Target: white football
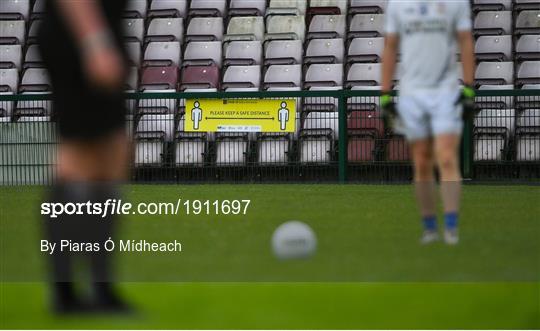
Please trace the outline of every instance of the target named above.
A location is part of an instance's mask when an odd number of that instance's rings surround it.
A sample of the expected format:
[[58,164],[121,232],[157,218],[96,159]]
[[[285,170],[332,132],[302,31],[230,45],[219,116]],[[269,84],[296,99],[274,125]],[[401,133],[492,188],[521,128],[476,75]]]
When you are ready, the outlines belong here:
[[314,254],[317,244],[316,236],[313,230],[305,223],[298,221],[289,221],[280,225],[274,232],[272,238],[272,248],[275,256],[280,259],[297,259],[306,258]]

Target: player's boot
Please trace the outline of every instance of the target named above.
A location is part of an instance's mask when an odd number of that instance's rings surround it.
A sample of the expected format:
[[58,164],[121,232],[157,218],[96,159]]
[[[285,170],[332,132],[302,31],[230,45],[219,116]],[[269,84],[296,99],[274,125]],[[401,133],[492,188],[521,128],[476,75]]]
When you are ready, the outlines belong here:
[[429,244],[430,244],[439,240],[439,235],[437,231],[435,230],[424,230],[424,231],[420,240],[420,243],[424,245]]
[[444,232],[444,240],[446,244],[451,245],[455,245],[459,243],[459,236],[457,228],[453,228],[455,229],[446,229]]

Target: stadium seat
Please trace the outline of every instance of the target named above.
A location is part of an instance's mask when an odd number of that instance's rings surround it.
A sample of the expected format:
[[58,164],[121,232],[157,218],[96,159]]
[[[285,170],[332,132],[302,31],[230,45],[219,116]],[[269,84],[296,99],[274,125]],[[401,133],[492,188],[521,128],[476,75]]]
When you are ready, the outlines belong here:
[[197,41],[221,41],[223,38],[224,29],[223,26],[223,17],[195,17],[190,20],[188,25],[186,34],[185,38],[186,42]]
[[174,114],[142,114],[142,115],[138,122],[136,130],[137,133],[144,132],[159,132],[163,133],[163,137],[165,141],[169,142],[174,139],[174,133],[175,129],[174,124]]
[[189,66],[183,68],[182,73],[182,79],[181,83],[180,90],[193,89],[204,89],[213,88],[220,89],[220,72],[218,66]]
[[[138,90],[139,74],[138,68],[131,65],[128,69],[128,74],[126,79],[124,88],[125,92],[135,92]],[[132,99],[126,98],[125,103],[129,114],[134,114],[136,109],[137,101],[136,99]]]
[[517,75],[516,85],[533,84],[540,84],[540,61],[524,61],[519,67]]
[[225,41],[238,40],[263,40],[265,30],[264,19],[261,17],[251,16],[253,17],[232,17],[229,22],[227,29],[227,33],[224,39]]
[[354,63],[349,69],[347,76],[347,88],[351,88],[355,86],[381,86],[381,75],[382,65],[378,63]]
[[37,38],[43,19],[35,19],[30,21],[27,39],[26,42],[27,45],[36,44],[37,42]]
[[272,16],[267,19],[267,33],[264,40],[293,40],[297,39],[303,42],[305,38],[305,16]]
[[19,73],[17,69],[15,68],[11,68],[7,69],[0,69],[0,92],[16,92],[18,89]]
[[475,36],[492,35],[506,35],[512,33],[512,11],[480,11],[476,16],[474,20],[474,32]]
[[375,111],[353,111],[349,116],[347,121],[348,137],[348,158],[349,162],[363,162],[376,160],[377,150],[381,148],[378,146],[378,140],[384,136],[384,127],[383,122],[379,113]]
[[536,0],[515,0],[513,8],[514,12],[520,12],[524,10],[537,10],[539,5],[540,5],[540,1]]
[[384,37],[377,37],[375,38],[356,38],[351,41],[348,49],[347,64],[362,63],[376,63],[381,62],[384,45]]
[[511,61],[513,57],[512,56],[512,35],[504,35],[502,36],[481,36],[477,39],[475,47],[475,52],[477,61]]
[[180,66],[181,64],[181,47],[179,42],[150,42],[146,47],[144,55],[144,59],[143,66],[173,66],[171,65]]
[[126,50],[128,58],[129,65],[140,67],[141,63],[141,44],[138,42],[126,42],[128,43],[124,43],[124,47]]
[[31,14],[31,20],[39,19],[43,18],[46,13],[46,1],[48,0],[36,0],[34,3],[33,8]]
[[[375,111],[378,109],[380,102],[379,96],[373,96],[357,96],[351,97],[347,99],[347,111]],[[358,86],[352,86],[350,90],[363,91],[380,91],[382,86],[364,86],[360,85]]]
[[309,89],[309,88],[317,86],[318,87],[343,87],[343,65],[339,64],[314,64],[309,66],[306,72],[305,76],[304,87]]
[[[0,123],[10,122],[11,121],[11,117],[13,114],[14,101],[0,101]],[[4,92],[3,89],[3,85],[4,84],[0,85],[0,96],[12,95],[15,93],[11,92]],[[3,69],[0,69],[0,77],[1,77]]]
[[518,127],[516,134],[516,161],[521,162],[538,162],[540,159],[540,127]]
[[504,85],[512,84],[513,80],[513,72],[514,74],[513,66],[514,66],[513,62],[481,62],[477,67],[475,75],[476,85],[479,86],[487,84]]
[[[45,116],[50,117],[52,113],[52,100],[42,100],[37,102],[30,100],[22,100],[17,102],[15,110],[15,115],[19,117],[23,116],[27,117],[36,116]],[[48,91],[30,91],[19,93],[22,95],[48,95],[52,92]]]
[[301,65],[273,65],[267,68],[264,78],[264,89],[267,89],[277,87],[300,87],[302,79],[302,70]]
[[227,14],[227,0],[206,0],[202,1],[191,1],[190,7],[188,15],[190,17],[225,17]]
[[233,17],[236,16],[264,16],[266,12],[266,0],[231,0],[229,8],[229,16]]
[[232,65],[262,65],[262,45],[261,41],[234,41],[225,45],[225,54],[224,59],[226,67]]
[[129,0],[131,1],[127,1],[127,4],[124,10],[124,12],[123,16],[127,18],[146,18],[148,5],[146,0]]
[[44,67],[44,65],[40,52],[39,46],[36,44],[32,44],[27,48],[26,53],[24,59],[23,68],[25,69],[33,67]]
[[252,88],[256,87],[259,88],[261,79],[261,66],[257,65],[250,66],[231,66],[226,69],[223,78],[223,84],[222,88],[225,89],[229,87]]
[[303,64],[303,46],[301,40],[272,40],[266,44],[264,60],[265,66],[274,65],[282,65]]
[[474,13],[481,11],[496,11],[511,10],[512,4],[512,0],[474,0],[472,8]]
[[[478,97],[478,95],[475,99],[475,107],[478,109],[484,109],[495,108],[499,109],[506,108],[512,108],[514,105],[514,97],[504,96],[500,96]],[[514,85],[483,85],[479,87],[479,90],[514,90]]]
[[15,68],[20,70],[22,66],[22,46],[17,44],[13,45],[0,45],[0,68]]
[[314,64],[335,64],[337,63],[342,64],[344,59],[344,43],[343,39],[339,38],[340,39],[314,39],[309,42],[306,51],[304,63],[307,65]]
[[[172,114],[177,113],[178,108],[177,99],[173,97],[169,98],[162,98],[156,99],[146,99],[144,98],[138,99],[137,107],[139,114]],[[163,90],[155,89],[147,89],[141,92],[146,93],[151,93],[172,94],[177,91],[174,89],[161,89]]]
[[145,43],[158,41],[165,42],[175,41],[183,43],[184,29],[184,25],[183,18],[155,18],[150,21],[145,39]]
[[307,0],[270,0],[269,6],[267,8],[266,12],[266,16],[281,15],[299,15],[303,16],[306,14],[307,4]]
[[[536,96],[532,95],[534,96],[517,96],[516,99],[516,103],[518,108],[540,108],[540,96]],[[540,84],[525,84],[521,86],[522,91],[523,90],[531,89],[536,90],[540,90]]]
[[216,133],[216,165],[221,166],[241,166],[246,165],[249,145],[248,133]]
[[184,61],[183,66],[191,66],[195,65],[202,66],[209,66],[213,65],[221,67],[222,63],[222,45],[220,41],[208,41],[204,42],[191,42],[186,45],[186,49],[184,55]]
[[515,114],[515,109],[484,109],[477,114],[474,121],[474,144],[475,148],[474,157],[474,161],[499,161],[505,159],[510,137],[512,137],[514,132]]
[[30,68],[25,70],[22,76],[21,81],[19,88],[19,92],[38,92],[51,91],[51,85],[48,73],[46,69],[40,68]]
[[30,7],[31,5],[30,0],[2,0],[0,8],[0,20],[28,20],[30,16]]
[[339,134],[338,119],[338,112],[309,112],[304,120],[303,127],[300,133],[300,162],[308,164],[311,163],[321,164],[330,163],[332,159],[334,141],[336,140]]
[[517,61],[540,60],[540,35],[523,35],[518,39],[515,52]]
[[540,11],[537,6],[536,10],[529,10],[521,11],[517,17],[514,32],[515,35],[536,34],[540,34]]
[[346,38],[346,15],[318,15],[314,16],[309,24],[308,35],[308,39],[315,39],[320,38],[324,39],[331,38]]
[[257,161],[259,165],[266,166],[275,166],[284,165],[288,164],[289,152],[292,142],[289,134],[269,133],[262,133],[257,136]]
[[25,43],[25,21],[21,20],[15,21],[0,21],[0,44],[21,44],[21,45]]
[[188,0],[152,0],[148,14],[149,17],[176,18],[186,18],[187,16]]
[[144,41],[144,34],[145,30],[144,25],[144,19],[140,18],[126,18],[122,20],[123,36],[127,42],[132,41],[137,41],[141,43]]
[[381,14],[385,12],[388,0],[352,0],[349,9],[349,15],[364,14]]
[[386,146],[386,160],[392,162],[405,162],[411,160],[410,151],[408,144],[404,136],[400,135],[392,134],[387,141]]
[[176,166],[203,166],[205,161],[205,156],[207,152],[208,144],[206,137],[206,133],[190,132],[184,132],[185,118],[185,114],[183,114],[180,119],[178,125],[175,141],[174,153]]
[[374,37],[382,37],[384,33],[384,26],[385,14],[355,14],[350,23],[348,38],[351,39],[357,38]]
[[166,67],[147,67],[142,69],[141,77],[140,90],[151,89],[155,90],[158,89],[176,89],[179,81],[179,68],[176,66],[170,66]]
[[347,14],[349,0],[311,0],[309,4],[308,12],[312,11],[311,12],[313,17],[324,10],[332,10],[336,14]]

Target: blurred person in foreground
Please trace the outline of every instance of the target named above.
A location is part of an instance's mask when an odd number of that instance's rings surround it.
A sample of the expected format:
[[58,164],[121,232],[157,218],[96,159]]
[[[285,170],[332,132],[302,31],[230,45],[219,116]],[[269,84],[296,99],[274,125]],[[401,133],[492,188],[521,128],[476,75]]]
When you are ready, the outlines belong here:
[[[459,166],[459,150],[464,118],[473,113],[475,92],[473,88],[475,67],[474,46],[471,30],[470,4],[468,0],[422,1],[404,1],[390,0],[386,11],[385,44],[383,59],[381,107],[385,118],[394,124],[396,131],[405,135],[411,148],[414,165],[414,177],[416,196],[425,230],[420,242],[427,244],[439,240],[439,233],[437,228],[436,203],[435,168],[440,172],[440,193],[444,209],[444,239],[447,244],[457,244],[459,240],[458,229],[458,217],[461,192],[461,176]],[[399,99],[397,106],[393,103],[391,95],[393,79],[396,69],[398,51],[401,55],[401,73]],[[460,89],[458,80],[457,45],[459,45],[463,70],[463,85]]]
[[[125,0],[48,0],[47,14],[39,34],[40,51],[49,72],[54,92],[54,111],[60,138],[58,154],[57,181],[51,189],[47,202],[102,202],[108,199],[118,199],[117,185],[127,177],[129,146],[124,127],[125,115],[124,101],[122,96],[126,59],[121,40],[121,21]],[[57,249],[51,257],[54,307],[57,312],[115,311],[126,311],[127,307],[114,290],[111,283],[110,254],[102,249],[98,252],[61,252]],[[102,245],[111,235],[113,227],[113,216],[94,215],[87,213],[81,215],[62,215],[55,219],[46,217],[44,227],[49,240],[57,243],[61,240],[70,240],[74,242],[98,242]],[[74,269],[73,262],[78,256],[88,261],[92,297],[83,299],[75,289],[73,272],[81,273],[80,268]]]

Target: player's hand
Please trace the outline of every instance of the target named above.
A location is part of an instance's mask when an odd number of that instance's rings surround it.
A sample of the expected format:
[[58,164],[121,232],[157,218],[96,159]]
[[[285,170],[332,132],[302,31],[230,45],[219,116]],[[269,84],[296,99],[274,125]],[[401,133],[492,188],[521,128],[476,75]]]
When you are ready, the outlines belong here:
[[475,114],[475,98],[476,94],[474,88],[468,85],[464,85],[461,90],[459,98],[457,103],[462,105],[463,109],[463,120],[465,120],[473,118]]
[[83,49],[84,68],[89,82],[97,87],[97,88],[109,91],[114,91],[121,90],[123,84],[124,68],[124,62],[120,52],[110,40],[96,38],[95,40],[91,40]]
[[395,104],[390,93],[388,92],[383,92],[380,98],[380,104],[382,112],[382,116],[384,123],[384,127],[388,128],[392,127],[395,119],[397,115],[396,105]]

